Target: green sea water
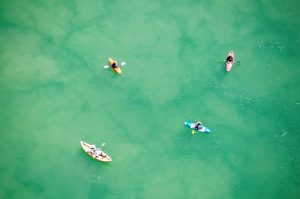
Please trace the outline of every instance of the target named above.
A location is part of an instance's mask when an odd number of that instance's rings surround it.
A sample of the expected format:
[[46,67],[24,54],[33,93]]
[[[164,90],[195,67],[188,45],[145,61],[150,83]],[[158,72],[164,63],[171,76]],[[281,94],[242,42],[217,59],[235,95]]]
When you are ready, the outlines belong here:
[[[227,1],[189,0],[182,1],[176,0],[143,0],[33,1],[1,0],[0,8],[0,199],[35,198],[51,199],[56,198],[146,198],[178,199],[195,198],[272,198],[293,199],[300,198],[300,65],[300,14],[298,1],[263,0]],[[111,163],[97,162],[85,154],[80,146],[80,140],[99,145],[107,143],[103,150],[114,159]],[[213,131],[209,134],[193,134],[183,124],[187,121],[199,120]],[[124,73],[119,76],[103,66],[107,64],[108,56],[127,63],[122,69]],[[229,73],[225,73],[224,59],[229,50],[234,50],[241,63],[235,65]]]

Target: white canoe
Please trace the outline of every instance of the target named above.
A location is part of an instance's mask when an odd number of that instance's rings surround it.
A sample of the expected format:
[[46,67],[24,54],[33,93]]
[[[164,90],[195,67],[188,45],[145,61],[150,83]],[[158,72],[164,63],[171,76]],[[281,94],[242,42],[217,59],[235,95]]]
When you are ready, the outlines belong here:
[[[93,159],[95,159],[99,161],[108,162],[112,161],[112,159],[105,153],[100,149],[98,147],[97,149],[101,150],[101,154],[98,156]],[[83,141],[80,141],[80,143],[83,149],[89,156],[93,157],[92,153],[91,152],[91,145]]]

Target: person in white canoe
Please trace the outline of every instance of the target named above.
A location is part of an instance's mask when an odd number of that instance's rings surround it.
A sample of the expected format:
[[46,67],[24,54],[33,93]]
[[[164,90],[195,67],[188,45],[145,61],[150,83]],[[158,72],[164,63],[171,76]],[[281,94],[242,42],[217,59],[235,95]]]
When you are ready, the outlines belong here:
[[104,158],[107,156],[103,154],[101,150],[96,147],[95,145],[91,145],[90,148],[90,152],[89,150],[90,155],[94,158],[98,158],[100,155],[103,159]]

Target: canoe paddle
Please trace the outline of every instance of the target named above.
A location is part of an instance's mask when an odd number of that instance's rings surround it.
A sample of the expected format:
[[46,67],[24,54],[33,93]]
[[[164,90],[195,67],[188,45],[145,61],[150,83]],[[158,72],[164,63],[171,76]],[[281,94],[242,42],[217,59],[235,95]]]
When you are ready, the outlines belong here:
[[[240,60],[239,60],[234,63],[240,64]],[[225,60],[221,61],[218,62],[223,63],[227,61]]]
[[[126,62],[125,61],[121,62],[120,66],[121,65],[122,66],[126,65]],[[104,66],[105,70],[106,69],[110,67],[107,65]]]
[[102,144],[99,148],[100,150],[104,147],[106,143],[102,143]]

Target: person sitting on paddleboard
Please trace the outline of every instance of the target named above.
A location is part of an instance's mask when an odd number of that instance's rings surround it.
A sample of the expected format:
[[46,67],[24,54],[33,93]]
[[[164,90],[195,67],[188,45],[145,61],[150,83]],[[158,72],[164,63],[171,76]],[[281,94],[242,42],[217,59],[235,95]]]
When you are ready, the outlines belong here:
[[112,63],[112,68],[117,68],[118,66],[116,61]]
[[233,57],[232,56],[228,56],[226,60],[226,62],[233,62]]
[[194,128],[196,131],[197,129],[197,131],[202,129],[203,127],[200,121],[196,122],[196,124]]

